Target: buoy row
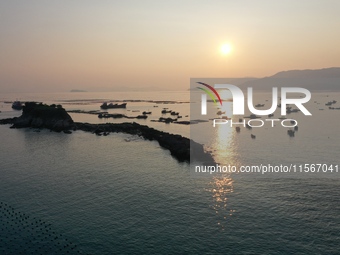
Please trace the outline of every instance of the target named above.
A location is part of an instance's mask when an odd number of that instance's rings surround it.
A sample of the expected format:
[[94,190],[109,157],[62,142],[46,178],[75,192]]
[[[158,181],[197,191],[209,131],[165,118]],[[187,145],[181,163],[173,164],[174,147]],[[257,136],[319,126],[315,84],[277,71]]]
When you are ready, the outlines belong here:
[[0,254],[11,254],[15,255],[22,254],[42,255],[49,254],[81,254],[76,245],[70,241],[61,234],[58,234],[53,228],[51,224],[19,211],[6,203],[0,201]]

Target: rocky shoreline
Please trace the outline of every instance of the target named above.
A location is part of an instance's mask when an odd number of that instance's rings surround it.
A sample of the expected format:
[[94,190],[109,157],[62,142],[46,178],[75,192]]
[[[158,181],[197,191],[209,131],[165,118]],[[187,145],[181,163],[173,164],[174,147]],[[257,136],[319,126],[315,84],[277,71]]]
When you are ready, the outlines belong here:
[[49,106],[41,103],[27,102],[23,108],[23,114],[19,117],[0,120],[0,124],[12,124],[11,128],[31,128],[48,129],[57,132],[71,133],[74,131],[80,130],[98,135],[107,135],[110,133],[117,133],[119,132],[133,135],[137,135],[151,141],[157,141],[161,147],[169,150],[172,156],[181,162],[190,162],[190,149],[195,150],[195,155],[199,155],[196,160],[204,162],[214,162],[214,160],[210,153],[204,151],[203,145],[200,144],[180,135],[172,134],[154,129],[145,125],[141,125],[137,123],[120,123],[92,124],[88,123],[74,122],[68,113],[59,105],[53,105]]

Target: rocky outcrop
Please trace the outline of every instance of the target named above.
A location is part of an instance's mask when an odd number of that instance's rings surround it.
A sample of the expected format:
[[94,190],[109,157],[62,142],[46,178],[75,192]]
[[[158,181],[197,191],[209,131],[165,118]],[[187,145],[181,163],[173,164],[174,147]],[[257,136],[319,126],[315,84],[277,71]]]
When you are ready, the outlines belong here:
[[40,103],[32,102],[26,102],[23,108],[21,116],[17,118],[13,118],[11,124],[13,124],[12,128],[23,128],[27,127],[38,128],[46,128],[55,131],[59,132],[64,130],[68,130],[73,128],[73,121],[69,114],[59,105],[48,105]]
[[81,130],[87,132],[91,132],[97,134],[105,134],[114,132],[118,133],[119,132],[135,135],[141,136],[145,139],[152,141],[154,140],[158,142],[160,146],[170,151],[171,155],[175,157],[178,161],[190,161],[190,149],[193,149],[195,151],[195,155],[199,155],[197,160],[205,162],[214,162],[213,157],[209,153],[205,152],[202,145],[180,135],[172,134],[154,129],[145,125],[141,125],[135,122],[131,123],[120,123],[116,124],[110,123],[102,124],[98,124],[80,123],[76,122],[74,125],[74,130]]
[[120,132],[139,136],[151,141],[157,141],[161,147],[168,149],[173,157],[180,161],[190,161],[190,148],[194,149],[197,160],[207,162],[214,162],[214,160],[210,154],[204,151],[204,149],[202,145],[180,135],[172,134],[154,129],[145,125],[141,125],[137,123],[117,123],[95,124],[74,122],[67,112],[60,106],[39,104],[35,103],[26,103],[23,109],[23,115],[17,118],[5,119],[0,120],[0,124],[12,124],[11,128],[23,128],[27,127],[38,128],[46,128],[58,132],[62,131],[69,134],[71,129],[72,131],[80,130],[93,133],[99,135],[107,135],[110,133],[116,133]]

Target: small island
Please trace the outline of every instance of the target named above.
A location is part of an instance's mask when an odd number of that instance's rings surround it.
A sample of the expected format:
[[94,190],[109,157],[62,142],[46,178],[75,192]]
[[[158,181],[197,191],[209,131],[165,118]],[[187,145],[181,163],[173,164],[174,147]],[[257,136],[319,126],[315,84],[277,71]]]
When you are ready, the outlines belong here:
[[26,102],[22,108],[22,116],[18,117],[7,119],[0,120],[0,124],[12,124],[11,128],[25,128],[29,127],[36,128],[46,128],[54,131],[59,132],[66,130],[73,129],[74,123],[71,117],[61,105],[57,105],[53,104],[49,106],[45,104],[33,102]]
[[20,117],[9,118],[0,120],[0,124],[12,124],[11,128],[31,128],[48,129],[52,131],[70,134],[74,131],[81,130],[86,132],[90,132],[99,136],[103,135],[105,136],[111,133],[125,133],[133,135],[137,135],[151,141],[156,140],[162,148],[169,150],[172,156],[181,162],[190,162],[190,149],[195,150],[195,159],[204,162],[214,162],[214,160],[210,153],[204,151],[203,145],[202,145],[180,135],[172,134],[154,129],[145,125],[141,125],[137,123],[120,123],[92,124],[88,123],[74,122],[71,117],[61,105],[47,105],[42,103],[30,102],[26,102],[23,107],[22,114]]

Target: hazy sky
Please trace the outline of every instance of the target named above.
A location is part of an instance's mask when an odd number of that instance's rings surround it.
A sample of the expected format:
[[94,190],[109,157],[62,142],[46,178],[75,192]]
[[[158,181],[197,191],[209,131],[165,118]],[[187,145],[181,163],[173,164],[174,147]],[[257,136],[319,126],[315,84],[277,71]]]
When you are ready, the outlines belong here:
[[[164,89],[187,89],[190,77],[262,77],[271,75],[279,71],[293,69],[316,69],[326,67],[340,66],[340,1],[318,0],[265,1],[241,0],[205,1],[197,0],[189,1],[181,0],[161,1],[71,0],[48,1],[44,0],[0,0],[0,92],[19,91],[67,91],[71,89],[83,89],[91,91],[103,91],[114,90],[120,87],[158,87]],[[221,55],[220,46],[224,43],[230,43],[233,49],[229,55]]]

